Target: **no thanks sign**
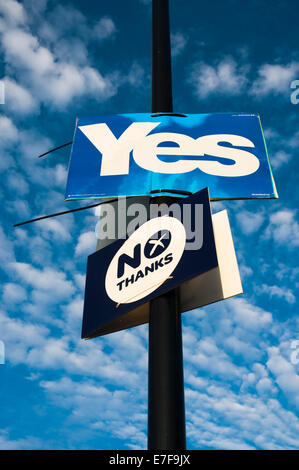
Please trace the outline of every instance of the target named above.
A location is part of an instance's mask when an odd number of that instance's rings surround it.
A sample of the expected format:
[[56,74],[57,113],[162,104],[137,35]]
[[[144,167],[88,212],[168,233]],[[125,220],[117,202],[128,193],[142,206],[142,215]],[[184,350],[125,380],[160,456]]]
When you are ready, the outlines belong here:
[[[119,240],[89,256],[88,259],[83,320],[82,338],[88,338],[108,333],[144,323],[148,321],[148,301],[180,285],[183,302],[180,309],[183,311],[241,293],[242,289],[231,238],[226,243],[229,226],[225,216],[219,226],[222,233],[220,244],[226,245],[217,251],[211,213],[208,190],[205,189],[177,203],[177,210],[152,218],[143,224],[125,240]],[[229,253],[233,259],[230,263],[230,279],[236,271],[236,281],[224,292],[224,278],[221,274],[222,258]],[[197,244],[189,243],[190,227],[193,227],[192,235],[197,238]],[[199,282],[203,285],[199,295],[197,287]]]

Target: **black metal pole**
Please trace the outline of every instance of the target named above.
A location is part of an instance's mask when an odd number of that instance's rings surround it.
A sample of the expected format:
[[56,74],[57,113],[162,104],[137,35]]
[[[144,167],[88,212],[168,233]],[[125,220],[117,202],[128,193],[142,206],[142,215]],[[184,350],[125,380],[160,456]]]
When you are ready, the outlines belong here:
[[172,95],[172,85],[171,62],[170,32],[169,21],[169,4],[168,0],[152,0],[152,113],[173,112]]
[[[149,333],[149,372],[148,395],[148,449],[173,450],[186,450],[186,444],[183,366],[181,315],[179,309],[179,289],[175,289],[151,301],[150,306]],[[171,52],[170,47],[169,12],[168,0],[152,0],[153,14],[152,72],[152,113],[172,112]],[[171,198],[162,196],[153,198],[155,203],[170,202]]]

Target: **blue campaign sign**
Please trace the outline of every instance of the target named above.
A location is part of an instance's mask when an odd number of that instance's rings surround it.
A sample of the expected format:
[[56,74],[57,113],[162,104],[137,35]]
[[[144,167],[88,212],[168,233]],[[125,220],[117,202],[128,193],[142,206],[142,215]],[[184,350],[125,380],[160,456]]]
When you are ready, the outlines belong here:
[[147,114],[120,114],[95,117],[81,118],[77,120],[69,167],[66,195],[66,200],[123,196],[153,195],[157,192],[189,192],[194,193],[205,187],[209,187],[211,199],[268,198],[278,198],[268,158],[266,146],[259,115],[255,114],[195,114],[191,115]]
[[[148,322],[148,309],[143,308],[151,299],[160,295],[203,273],[210,271],[218,267],[218,263],[211,214],[208,189],[205,189],[177,203],[172,208],[170,213],[151,218],[143,224],[125,240],[119,240],[92,254],[88,258],[83,318],[82,337],[89,338],[109,333]],[[188,239],[196,239],[196,244],[188,247]]]

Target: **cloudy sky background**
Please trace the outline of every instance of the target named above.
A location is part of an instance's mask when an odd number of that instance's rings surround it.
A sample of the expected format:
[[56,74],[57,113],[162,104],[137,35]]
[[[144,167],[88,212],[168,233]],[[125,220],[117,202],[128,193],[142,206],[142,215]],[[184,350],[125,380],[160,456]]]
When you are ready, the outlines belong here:
[[[92,210],[48,220],[15,229],[11,224],[39,215],[77,207],[80,203],[64,201],[69,147],[40,160],[37,155],[72,139],[76,116],[150,111],[151,29],[151,2],[144,0],[98,2],[74,0],[69,2],[38,0],[0,0],[1,74],[6,96],[5,104],[0,105],[1,187],[0,271],[1,279],[0,339],[5,345],[5,364],[0,366],[0,449],[146,449],[147,396],[147,325],[86,342],[80,339],[86,258],[95,248],[94,228],[97,220]],[[271,201],[235,201],[213,204],[213,210],[228,208],[244,290],[243,296],[184,314],[183,323],[187,441],[189,449],[292,449],[299,447],[299,410],[299,340],[297,296],[299,285],[298,248],[299,244],[298,183],[299,106],[291,103],[291,82],[299,78],[298,25],[299,8],[296,1],[253,0],[247,3],[236,0],[206,2],[171,0],[171,19],[173,63],[174,111],[181,113],[219,112],[260,112],[280,199]]]

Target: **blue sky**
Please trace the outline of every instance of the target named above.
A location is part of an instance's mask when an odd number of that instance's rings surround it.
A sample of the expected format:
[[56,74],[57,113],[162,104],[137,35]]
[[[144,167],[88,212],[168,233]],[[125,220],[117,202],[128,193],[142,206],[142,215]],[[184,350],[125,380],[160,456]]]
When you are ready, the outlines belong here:
[[[141,449],[146,447],[147,393],[147,325],[86,342],[80,339],[86,256],[95,250],[95,217],[92,210],[13,229],[12,224],[34,216],[78,206],[76,202],[64,203],[64,197],[69,150],[65,149],[39,160],[36,155],[71,140],[77,116],[150,111],[151,35],[151,2],[144,0],[93,2],[89,0],[64,2],[41,0],[0,0],[1,74],[5,84],[6,102],[0,106],[1,184],[0,274],[1,278],[0,338],[5,344],[5,364],[0,364],[0,449]],[[187,441],[188,449],[295,449],[299,442],[299,369],[295,342],[299,340],[297,296],[299,285],[298,249],[299,244],[298,183],[299,106],[291,103],[291,82],[299,78],[298,25],[298,4],[294,1],[253,0],[245,3],[238,0],[199,2],[195,0],[171,0],[174,111],[180,113],[231,112],[260,112],[279,196],[279,200],[213,202],[213,210],[228,208],[245,295],[184,314],[183,323]]]

